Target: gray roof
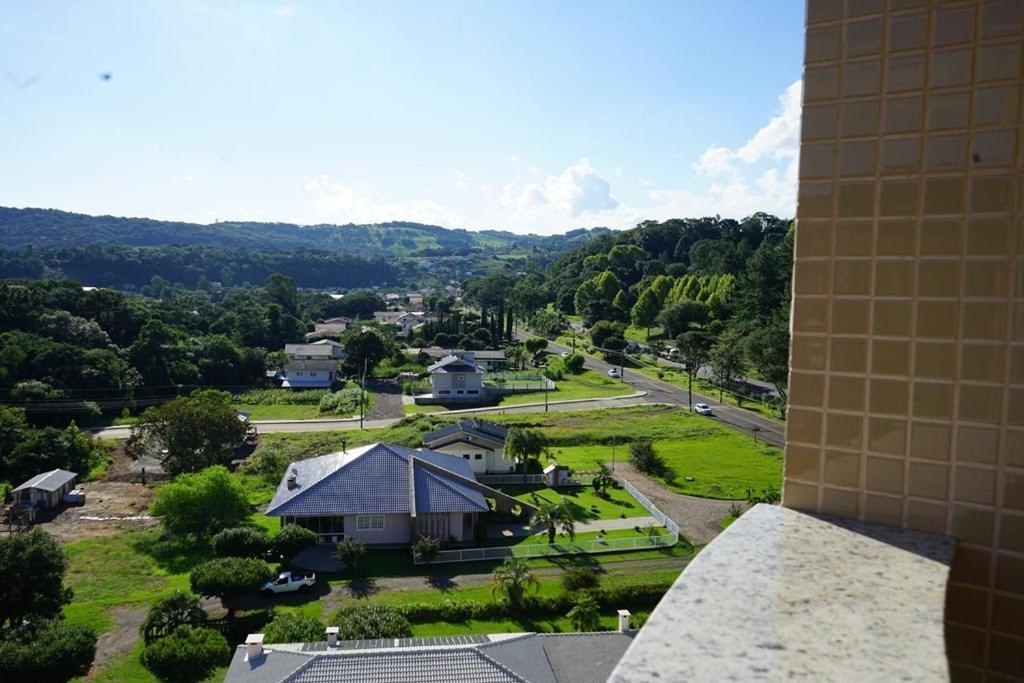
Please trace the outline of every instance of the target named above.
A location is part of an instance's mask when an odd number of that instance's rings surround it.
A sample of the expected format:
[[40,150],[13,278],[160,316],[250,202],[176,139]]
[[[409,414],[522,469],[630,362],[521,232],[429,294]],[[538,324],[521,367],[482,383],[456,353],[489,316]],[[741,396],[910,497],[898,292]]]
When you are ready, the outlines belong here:
[[13,489],[14,492],[30,489],[37,489],[50,492],[54,492],[78,476],[76,473],[61,469],[56,469],[35,476]]
[[532,633],[358,641],[340,641],[337,648],[328,648],[325,643],[267,645],[265,654],[250,665],[243,645],[237,648],[225,679],[226,683],[571,683],[605,681],[636,633],[601,632],[572,634],[536,634]]
[[463,435],[468,435],[500,444],[504,444],[508,430],[505,426],[473,418],[461,420],[423,435],[422,441],[426,447],[444,441],[456,440]]
[[[423,353],[434,358],[442,358],[448,355],[463,353],[466,351],[455,349],[449,350],[442,347],[432,346],[410,350],[419,353]],[[470,351],[478,360],[506,360],[506,355],[504,350],[498,349],[496,350],[474,350]]]
[[[470,464],[460,457],[426,450],[421,451],[388,444],[373,444],[356,449],[294,462],[289,465],[267,510],[268,515],[285,515],[306,516],[381,513],[411,513],[413,502],[417,512],[483,512],[490,509],[481,493],[459,481],[458,477],[474,480]],[[442,472],[426,469],[419,462],[425,462],[440,468]],[[290,489],[288,479],[294,474],[294,484]],[[414,475],[410,486],[410,461]],[[445,477],[444,470],[458,476]]]
[[472,360],[462,357],[454,355],[450,355],[431,365],[427,368],[429,372],[443,372],[454,373],[458,372],[467,373],[482,373],[485,371]]

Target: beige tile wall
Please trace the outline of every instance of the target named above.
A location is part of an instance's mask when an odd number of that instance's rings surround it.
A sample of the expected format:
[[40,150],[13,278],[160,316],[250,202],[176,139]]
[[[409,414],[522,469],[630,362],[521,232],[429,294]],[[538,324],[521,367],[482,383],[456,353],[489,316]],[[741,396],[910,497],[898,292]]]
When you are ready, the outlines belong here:
[[1024,0],[940,2],[920,0],[808,0],[801,152],[784,505],[954,535],[960,541],[946,610],[952,668],[958,680],[1024,680],[1024,211],[1024,135]]

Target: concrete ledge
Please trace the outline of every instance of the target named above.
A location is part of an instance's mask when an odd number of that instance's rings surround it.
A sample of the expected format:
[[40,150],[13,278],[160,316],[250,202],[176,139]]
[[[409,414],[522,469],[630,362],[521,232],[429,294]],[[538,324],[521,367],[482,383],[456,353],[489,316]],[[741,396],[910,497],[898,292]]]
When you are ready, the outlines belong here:
[[657,681],[945,681],[949,678],[943,626],[946,586],[955,543],[949,537],[809,514],[762,503],[747,512],[697,555],[659,604],[609,680],[619,683]]

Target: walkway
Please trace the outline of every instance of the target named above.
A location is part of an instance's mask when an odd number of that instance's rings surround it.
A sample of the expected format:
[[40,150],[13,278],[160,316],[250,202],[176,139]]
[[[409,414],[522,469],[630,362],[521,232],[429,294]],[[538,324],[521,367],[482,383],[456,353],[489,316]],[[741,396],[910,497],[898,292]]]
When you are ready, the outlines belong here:
[[[644,516],[591,521],[587,522],[577,522],[575,526],[575,534],[592,532],[631,529],[638,527],[642,528],[649,524],[657,525],[657,521],[651,516]],[[503,523],[487,525],[487,537],[496,539],[514,537],[524,537],[534,534],[529,525],[518,523]]]

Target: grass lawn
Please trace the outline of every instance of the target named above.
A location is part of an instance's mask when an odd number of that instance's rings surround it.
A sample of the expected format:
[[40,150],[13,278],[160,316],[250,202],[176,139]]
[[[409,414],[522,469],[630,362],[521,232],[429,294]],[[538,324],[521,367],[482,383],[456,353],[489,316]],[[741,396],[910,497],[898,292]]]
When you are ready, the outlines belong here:
[[[325,415],[319,413],[318,405],[304,404],[259,404],[233,403],[233,408],[243,412],[250,413],[250,420],[298,420],[344,418],[358,415],[358,406],[352,414],[333,414]],[[372,391],[366,390],[366,413],[372,412],[375,398]]]
[[[566,375],[563,380],[556,381],[556,390],[548,393],[548,401],[557,401],[590,398],[605,398],[632,394],[634,390],[629,385],[618,381],[592,370],[586,370],[578,375]],[[501,405],[518,405],[530,403],[542,403],[544,399],[544,391],[507,396],[502,399]]]
[[446,412],[446,408],[439,405],[428,405],[406,404],[403,407],[403,413],[406,415],[425,414]]
[[[723,393],[724,403],[744,409],[768,418],[780,421],[778,410],[772,406],[750,399],[746,399],[739,405],[735,395],[727,391]],[[658,370],[651,367],[643,366],[633,370],[672,384],[685,390],[688,386],[686,372],[668,367],[661,368],[663,374],[658,378]],[[696,378],[693,383],[693,391],[715,398],[719,398],[719,388],[705,379]]]
[[664,335],[663,329],[659,326],[652,326],[650,329],[650,340],[647,336],[647,329],[630,325],[625,332],[625,338],[639,342],[644,342],[656,340],[660,338]]
[[[639,532],[634,529],[620,529],[608,531],[602,534],[598,531],[577,533],[574,540],[570,540],[568,535],[563,533],[556,534],[555,545],[561,549],[574,550],[581,553],[587,551],[591,542],[597,541],[599,536],[615,540],[646,539],[646,534]],[[512,538],[500,540],[488,539],[488,545],[514,545],[520,547],[526,545],[548,545],[547,533],[537,533],[526,537]],[[659,527],[659,536],[668,536],[668,530]]]
[[591,487],[571,487],[555,489],[534,485],[505,485],[496,488],[525,502],[532,502],[535,497],[551,503],[558,502],[564,497],[575,521],[587,522],[602,519],[617,519],[621,518],[647,516],[647,511],[631,496],[620,488],[608,490],[608,498],[601,498]]

